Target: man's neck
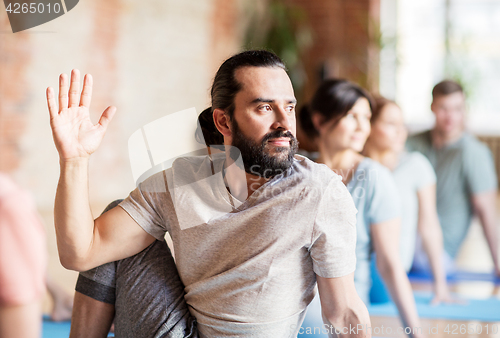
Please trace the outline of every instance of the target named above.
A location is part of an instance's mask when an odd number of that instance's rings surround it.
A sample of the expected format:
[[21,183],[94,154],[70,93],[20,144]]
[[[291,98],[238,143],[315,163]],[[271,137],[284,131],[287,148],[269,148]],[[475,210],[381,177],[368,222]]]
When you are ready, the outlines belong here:
[[431,132],[432,143],[435,148],[439,149],[446,146],[451,144],[457,141],[462,137],[464,132],[463,129],[459,129],[455,131],[448,132],[444,132],[439,130],[435,127]]
[[225,176],[225,180],[231,194],[235,197],[240,201],[245,201],[249,197],[264,184],[268,181],[268,179],[258,176],[246,173],[244,169],[235,164],[233,160],[226,154],[226,160],[224,168]]

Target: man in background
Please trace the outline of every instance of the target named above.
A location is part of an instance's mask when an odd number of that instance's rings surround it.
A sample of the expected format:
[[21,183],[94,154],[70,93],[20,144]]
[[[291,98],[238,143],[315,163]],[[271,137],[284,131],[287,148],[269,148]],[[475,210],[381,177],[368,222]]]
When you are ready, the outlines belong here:
[[[450,269],[470,226],[473,215],[478,217],[483,228],[494,263],[496,274],[500,274],[495,210],[496,206],[497,180],[494,164],[490,150],[482,143],[472,135],[464,131],[464,125],[466,106],[465,97],[463,89],[458,83],[446,79],[434,87],[432,93],[433,98],[431,109],[435,116],[435,125],[433,129],[408,138],[407,145],[408,150],[421,152],[427,157],[433,166],[437,177],[437,209],[440,222],[443,232],[445,255],[445,261]],[[421,255],[417,251],[415,259],[414,267],[418,268],[422,263]]]

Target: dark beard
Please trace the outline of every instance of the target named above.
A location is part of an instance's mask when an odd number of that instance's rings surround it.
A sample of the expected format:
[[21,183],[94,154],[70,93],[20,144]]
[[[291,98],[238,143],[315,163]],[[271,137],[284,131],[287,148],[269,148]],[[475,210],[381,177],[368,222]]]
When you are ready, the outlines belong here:
[[[260,144],[248,138],[243,134],[234,118],[232,122],[233,134],[232,146],[230,150],[230,155],[232,159],[236,161],[240,153],[242,158],[245,171],[247,173],[268,179],[284,172],[292,165],[294,156],[298,149],[298,141],[290,131],[276,130],[269,133],[264,136]],[[286,137],[290,139],[290,147],[275,147],[275,155],[270,155],[266,149],[267,141],[278,137]]]

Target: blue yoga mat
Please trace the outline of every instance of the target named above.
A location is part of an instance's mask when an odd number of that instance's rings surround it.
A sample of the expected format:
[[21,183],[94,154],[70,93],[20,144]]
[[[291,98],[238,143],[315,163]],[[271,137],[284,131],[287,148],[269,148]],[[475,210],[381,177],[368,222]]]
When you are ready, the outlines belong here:
[[[46,316],[43,317],[42,332],[42,338],[68,338],[70,333],[70,321],[58,322],[53,322]],[[109,334],[108,337],[114,337],[114,334]]]
[[70,331],[70,321],[58,322],[54,322],[44,316],[43,320],[42,333],[42,338],[68,338]]
[[[416,292],[415,297],[419,316],[423,318],[448,319],[453,320],[476,320],[486,322],[495,322],[500,321],[500,299],[496,298],[480,299],[482,300],[472,299],[466,299],[464,304],[442,304],[434,306],[429,304],[432,298],[432,294]],[[398,312],[396,306],[391,302],[388,303],[371,305],[368,309],[370,314],[376,316],[397,316]]]
[[[464,271],[456,271],[447,276],[447,280],[451,283],[455,283],[463,281],[485,281],[494,283],[496,285],[500,285],[500,278],[493,273],[495,272],[485,273],[480,273]],[[432,274],[425,272],[417,272],[411,271],[408,275],[410,281],[420,282],[423,281],[433,281],[433,277]]]

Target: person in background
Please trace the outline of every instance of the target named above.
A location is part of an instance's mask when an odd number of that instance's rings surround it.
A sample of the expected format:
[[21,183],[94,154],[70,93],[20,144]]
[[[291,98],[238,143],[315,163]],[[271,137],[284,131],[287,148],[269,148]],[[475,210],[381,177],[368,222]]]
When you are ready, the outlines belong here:
[[400,254],[404,269],[408,272],[412,266],[417,238],[417,230],[420,235],[424,249],[429,259],[434,277],[435,295],[432,304],[450,300],[442,258],[443,248],[442,234],[436,209],[436,176],[430,163],[423,155],[417,152],[405,153],[405,143],[408,135],[401,110],[395,102],[380,97],[374,100],[375,104],[371,119],[371,132],[364,149],[363,154],[383,165],[392,171],[398,189],[402,207],[401,221]]
[[[500,267],[498,257],[498,243],[495,212],[496,206],[497,182],[495,168],[490,150],[473,136],[464,131],[464,125],[466,106],[464,91],[457,82],[446,80],[437,84],[433,89],[432,94],[433,98],[431,108],[436,120],[434,128],[409,138],[406,144],[408,151],[418,151],[425,155],[432,165],[436,174],[437,211],[443,234],[445,256],[448,262],[448,270],[453,270],[453,262],[468,231],[473,215],[478,216],[486,237],[493,260],[496,274],[500,275]],[[421,248],[417,247],[414,265],[417,269],[428,269],[428,265],[422,252]]]
[[44,227],[36,211],[35,204],[29,193],[19,188],[7,175],[0,173],[0,338],[16,337],[31,338],[40,336],[42,315],[41,308],[42,299],[45,293],[45,282],[47,255],[46,251]]
[[56,321],[67,320],[71,317],[72,305],[72,297],[54,281],[47,276],[46,270],[47,256],[44,227],[31,194],[17,186],[8,175],[0,172],[0,338],[21,337],[25,338],[40,337],[42,316],[42,299],[45,294],[46,286],[53,301],[53,306],[50,317]]
[[[372,104],[370,96],[360,87],[345,80],[327,80],[319,87],[309,105],[303,107],[299,116],[303,130],[318,143],[319,155],[316,162],[324,164],[341,176],[351,195],[358,211],[357,215],[356,268],[354,278],[357,292],[365,303],[369,305],[369,292],[371,284],[370,261],[372,254],[376,253],[377,266],[388,287],[405,327],[421,327],[410,283],[400,260],[399,247],[400,206],[397,188],[389,170],[377,162],[360,154],[370,133],[370,120],[372,113]],[[308,316],[321,316],[308,310]],[[412,336],[417,337],[423,336],[422,332],[417,332]]]

